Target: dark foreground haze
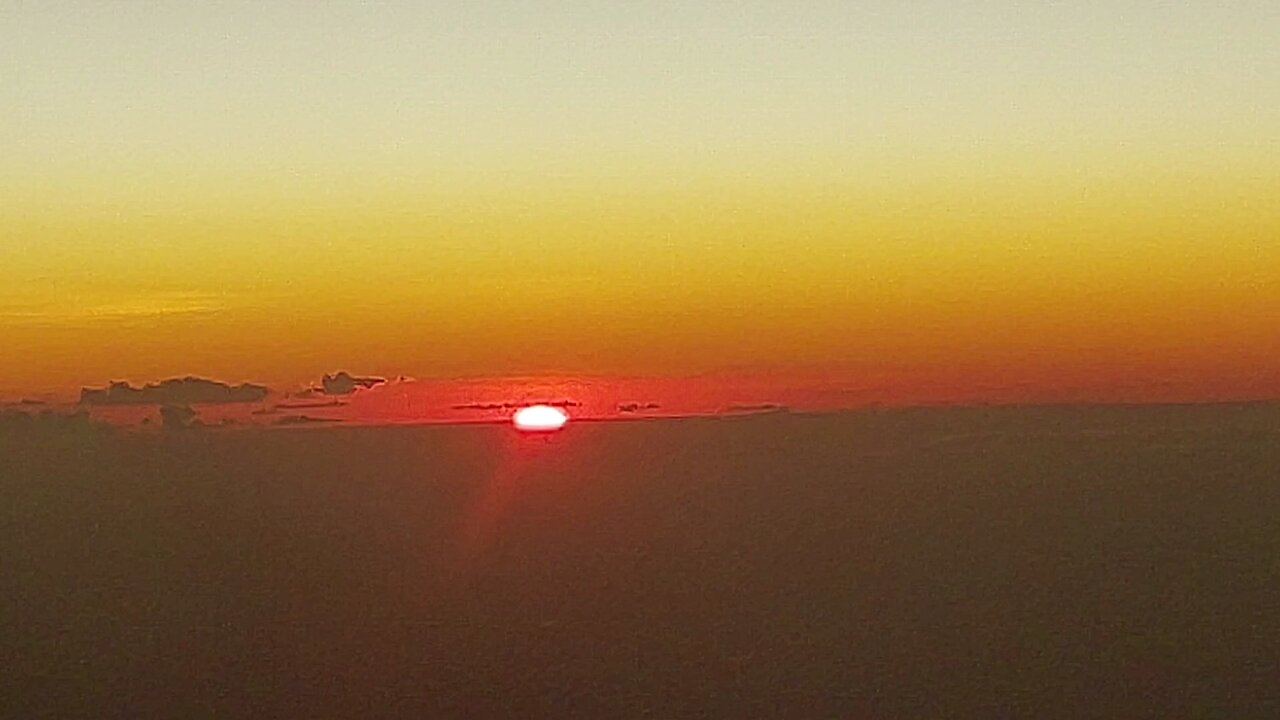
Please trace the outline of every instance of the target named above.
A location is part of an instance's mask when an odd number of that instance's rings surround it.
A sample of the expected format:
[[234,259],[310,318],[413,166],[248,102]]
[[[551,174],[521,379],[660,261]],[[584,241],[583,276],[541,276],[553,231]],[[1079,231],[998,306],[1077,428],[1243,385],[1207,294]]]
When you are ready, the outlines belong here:
[[781,413],[735,418],[578,423],[557,436],[525,437],[504,426],[197,430],[167,434],[15,423],[0,435],[0,578],[3,717],[567,717],[1278,717],[1280,706],[1280,406],[887,410],[810,416]]

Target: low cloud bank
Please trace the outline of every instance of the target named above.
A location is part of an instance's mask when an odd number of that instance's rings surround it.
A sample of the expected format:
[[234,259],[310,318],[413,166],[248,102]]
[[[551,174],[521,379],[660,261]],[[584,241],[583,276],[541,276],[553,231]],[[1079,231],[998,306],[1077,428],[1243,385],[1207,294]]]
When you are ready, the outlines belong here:
[[642,403],[636,402],[618,404],[618,411],[622,413],[635,413],[659,409],[659,404],[651,402]]
[[175,405],[241,403],[259,402],[266,398],[269,389],[264,386],[247,383],[235,386],[220,382],[196,377],[177,378],[136,388],[125,382],[113,382],[105,389],[82,388],[80,403],[88,405]]
[[173,431],[189,429],[200,426],[196,413],[191,407],[184,405],[165,405],[160,408],[160,416],[163,429],[167,431]]
[[92,420],[85,411],[70,413],[45,410],[30,413],[19,410],[0,410],[0,437],[12,434],[34,433],[43,434],[54,434],[76,436],[89,434],[102,430],[105,426]]
[[368,389],[387,382],[385,378],[377,377],[355,377],[343,370],[334,375],[325,374],[322,379],[322,392],[327,395],[345,395],[352,394],[358,388]]
[[278,403],[274,405],[274,409],[304,409],[343,407],[347,403],[337,400],[329,400],[325,401],[297,402],[291,402]]
[[514,410],[533,405],[542,405],[565,408],[580,407],[582,403],[572,400],[553,400],[547,401],[506,402],[498,403],[465,403],[452,405],[452,409],[457,410]]
[[757,404],[737,404],[731,405],[725,408],[725,412],[731,414],[754,414],[777,413],[788,412],[789,408],[784,405],[773,403],[761,403]]
[[283,426],[296,425],[316,424],[331,423],[339,423],[343,420],[335,418],[321,418],[305,415],[292,415],[282,417],[276,420],[274,424]]

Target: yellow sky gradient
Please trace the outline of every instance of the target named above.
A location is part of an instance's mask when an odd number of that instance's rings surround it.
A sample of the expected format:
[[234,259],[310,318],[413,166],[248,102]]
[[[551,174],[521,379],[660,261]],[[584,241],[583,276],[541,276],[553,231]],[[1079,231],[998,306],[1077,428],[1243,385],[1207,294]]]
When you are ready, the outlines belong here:
[[[718,11],[659,20],[585,5],[551,23],[494,3],[473,23],[442,29],[408,4],[363,13],[354,5],[309,14],[300,4],[260,12],[234,3],[206,27],[170,8],[140,19],[123,4],[93,22],[69,10],[22,7],[0,29],[23,69],[4,99],[0,171],[0,393],[62,392],[116,378],[147,380],[186,374],[296,386],[332,369],[426,377],[553,373],[675,375],[731,369],[859,379],[896,375],[959,385],[1056,383],[1063,378],[1203,381],[1207,398],[1221,377],[1275,377],[1280,371],[1280,98],[1280,58],[1261,30],[1280,25],[1264,5],[1194,12],[1149,7],[1137,16],[1109,16],[1104,9],[989,12],[993,4],[917,12],[826,3],[789,12],[749,3],[746,21]],[[469,42],[481,37],[506,41],[488,52]],[[465,8],[444,4],[456,24],[470,17]],[[39,45],[41,34],[73,45]]]

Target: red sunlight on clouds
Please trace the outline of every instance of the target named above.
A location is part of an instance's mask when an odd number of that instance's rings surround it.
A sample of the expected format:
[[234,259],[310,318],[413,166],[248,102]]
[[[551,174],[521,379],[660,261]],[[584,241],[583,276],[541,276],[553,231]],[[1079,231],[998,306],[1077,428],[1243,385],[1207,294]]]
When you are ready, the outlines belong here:
[[[579,420],[639,420],[663,417],[730,415],[767,411],[826,412],[860,408],[973,403],[1000,404],[1119,403],[1218,401],[1236,402],[1274,395],[1280,386],[1280,373],[1221,372],[1210,384],[1192,372],[1177,373],[1165,368],[1135,368],[1129,373],[1108,373],[1092,367],[1062,368],[1033,375],[996,367],[982,373],[960,366],[951,372],[890,372],[871,369],[847,373],[738,373],[664,378],[560,376],[446,379],[399,379],[341,396],[302,396],[288,388],[277,388],[261,403],[193,404],[203,426],[277,425],[295,427],[327,423],[366,425],[437,423],[470,423],[514,424],[517,410],[547,405]],[[93,419],[123,426],[159,426],[158,407],[151,405],[94,405],[87,408]],[[74,407],[76,403],[51,400],[45,407]],[[1052,375],[1052,384],[1042,379]]]

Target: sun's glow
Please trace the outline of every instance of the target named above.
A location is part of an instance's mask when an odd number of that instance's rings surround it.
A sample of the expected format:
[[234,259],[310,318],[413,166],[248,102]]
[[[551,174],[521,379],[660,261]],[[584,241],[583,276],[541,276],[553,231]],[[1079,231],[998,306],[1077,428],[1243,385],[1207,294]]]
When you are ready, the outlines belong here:
[[568,416],[562,409],[546,405],[536,405],[518,409],[514,414],[512,419],[516,428],[523,431],[538,432],[552,431],[561,429],[568,422]]

